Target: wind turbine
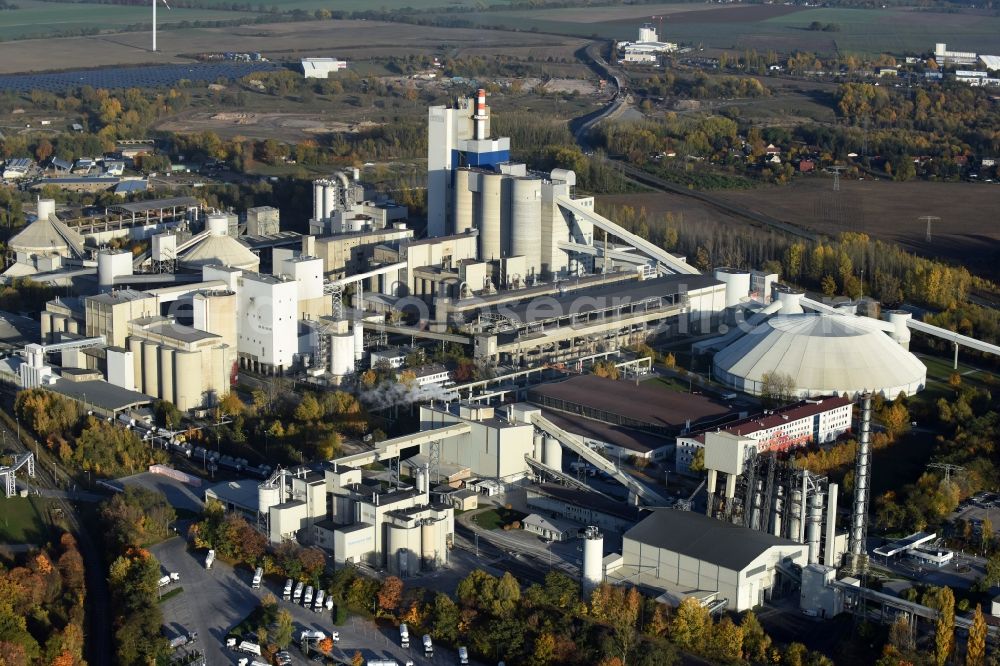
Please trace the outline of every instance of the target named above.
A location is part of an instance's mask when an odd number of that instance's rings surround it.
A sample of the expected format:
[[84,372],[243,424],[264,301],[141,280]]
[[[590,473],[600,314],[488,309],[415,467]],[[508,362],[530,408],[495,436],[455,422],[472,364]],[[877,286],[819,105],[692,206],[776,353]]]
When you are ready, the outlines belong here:
[[[157,49],[156,15],[157,9],[157,0],[152,0],[152,51],[156,53]],[[166,0],[161,0],[166,8],[170,11],[169,5]]]

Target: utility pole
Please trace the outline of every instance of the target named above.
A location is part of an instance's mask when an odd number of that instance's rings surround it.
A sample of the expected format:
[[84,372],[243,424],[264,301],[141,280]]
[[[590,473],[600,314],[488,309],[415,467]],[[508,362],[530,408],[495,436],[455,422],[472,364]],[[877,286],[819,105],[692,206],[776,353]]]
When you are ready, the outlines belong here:
[[932,221],[939,221],[941,218],[937,216],[926,215],[918,218],[920,220],[926,221],[926,229],[925,242],[930,243],[932,242]]
[[840,173],[847,168],[843,166],[834,166],[829,169],[833,171],[834,177],[833,191],[838,192],[840,191]]
[[944,482],[950,484],[950,481],[952,472],[961,472],[966,469],[962,466],[945,463],[930,463],[926,465],[926,469],[939,469],[944,471]]

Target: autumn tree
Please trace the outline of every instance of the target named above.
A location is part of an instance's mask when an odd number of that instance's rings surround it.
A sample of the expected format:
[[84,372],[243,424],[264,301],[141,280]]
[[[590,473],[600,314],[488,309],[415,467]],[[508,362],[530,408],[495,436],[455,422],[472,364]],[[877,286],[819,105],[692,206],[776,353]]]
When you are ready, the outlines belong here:
[[395,611],[399,606],[404,587],[403,581],[399,578],[395,576],[389,576],[383,582],[378,593],[378,604],[381,609],[390,613]]
[[273,640],[277,645],[283,649],[291,642],[294,628],[293,618],[290,612],[283,608],[278,610],[276,618]]
[[620,378],[620,370],[612,361],[606,360],[602,360],[595,363],[592,368],[592,373],[596,376],[616,380]]
[[775,371],[763,373],[760,393],[762,401],[766,407],[774,407],[784,405],[791,401],[795,394],[796,389],[795,378],[785,373]]
[[744,633],[742,627],[734,623],[728,616],[724,616],[715,626],[711,633],[711,639],[709,647],[709,653],[712,658],[723,663],[735,662],[741,660],[743,652]]
[[742,620],[740,626],[743,632],[743,647],[744,659],[753,664],[765,664],[768,660],[771,648],[771,639],[764,630],[753,611],[747,611]]
[[708,610],[701,605],[694,597],[685,597],[677,607],[670,622],[669,637],[677,646],[684,650],[698,651],[702,649],[710,636],[712,624]]
[[955,611],[955,601],[953,592],[950,587],[945,586],[934,590],[930,605],[938,611],[938,616],[935,627],[934,661],[937,666],[944,666],[948,661],[954,649]]
[[987,627],[983,613],[980,604],[977,604],[973,615],[972,622],[968,635],[966,654],[966,666],[983,666],[985,662],[987,633]]

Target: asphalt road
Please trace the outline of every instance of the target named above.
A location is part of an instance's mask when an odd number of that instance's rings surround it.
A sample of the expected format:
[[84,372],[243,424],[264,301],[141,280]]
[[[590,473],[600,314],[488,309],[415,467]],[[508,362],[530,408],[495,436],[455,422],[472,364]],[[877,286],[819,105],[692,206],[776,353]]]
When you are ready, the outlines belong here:
[[[186,542],[180,538],[175,538],[155,546],[152,550],[166,572],[180,573],[180,581],[164,588],[164,592],[179,584],[185,591],[163,602],[164,622],[169,638],[192,631],[199,633],[198,641],[193,647],[201,651],[209,665],[236,664],[241,655],[225,648],[225,636],[257,606],[264,594],[269,591],[277,597],[281,606],[291,612],[295,622],[295,636],[303,629],[321,630],[328,635],[335,630],[340,632],[340,642],[334,650],[334,657],[349,662],[355,651],[360,651],[366,661],[375,658],[394,659],[402,666],[410,658],[418,666],[456,664],[457,654],[437,646],[433,660],[424,658],[418,637],[411,636],[411,647],[405,650],[398,645],[398,631],[389,625],[384,627],[358,617],[352,617],[342,626],[334,627],[329,611],[315,613],[301,606],[280,600],[284,581],[267,580],[260,590],[251,589],[252,572],[243,568],[236,569],[217,559],[211,570],[204,569],[204,551],[188,551]],[[295,663],[304,666],[310,663],[294,642],[289,649]]]

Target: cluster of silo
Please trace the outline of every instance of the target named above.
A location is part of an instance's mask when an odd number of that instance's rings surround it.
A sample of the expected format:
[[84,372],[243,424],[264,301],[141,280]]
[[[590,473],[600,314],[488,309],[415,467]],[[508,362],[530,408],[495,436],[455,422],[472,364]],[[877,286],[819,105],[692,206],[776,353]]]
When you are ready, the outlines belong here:
[[547,435],[540,431],[536,430],[534,434],[532,458],[537,461],[553,469],[562,471],[562,448],[561,444],[557,438]]
[[313,181],[313,220],[322,220],[332,218],[335,212],[348,210],[363,197],[363,189],[357,181],[359,177],[358,169],[353,169],[353,183],[346,173],[339,173],[328,179],[320,179]]
[[495,261],[512,256],[524,256],[530,274],[535,275],[541,271],[541,252],[542,180],[537,177],[472,169],[457,169],[455,173],[454,201],[454,229],[456,233],[465,233],[472,229],[478,230],[480,261]]

